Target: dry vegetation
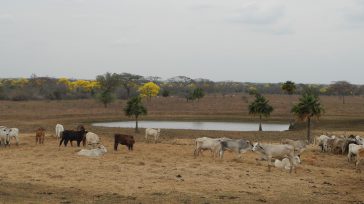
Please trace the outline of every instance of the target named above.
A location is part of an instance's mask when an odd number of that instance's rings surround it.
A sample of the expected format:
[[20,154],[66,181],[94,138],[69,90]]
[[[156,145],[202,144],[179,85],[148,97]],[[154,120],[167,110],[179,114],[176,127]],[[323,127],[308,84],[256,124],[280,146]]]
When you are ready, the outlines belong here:
[[[9,203],[240,203],[244,202],[261,203],[364,203],[363,190],[364,174],[355,173],[354,164],[348,164],[344,156],[320,153],[316,148],[312,147],[302,155],[302,164],[295,175],[276,169],[269,173],[265,163],[256,164],[255,159],[257,155],[253,153],[244,154],[242,160],[235,159],[235,155],[227,153],[223,161],[214,161],[207,151],[204,157],[194,159],[192,155],[193,149],[192,138],[203,136],[245,138],[270,142],[275,142],[284,137],[295,138],[304,138],[304,130],[284,132],[237,132],[174,130],[162,130],[162,143],[148,144],[143,141],[142,133],[136,135],[137,141],[134,152],[127,152],[125,146],[115,153],[112,149],[112,133],[119,132],[134,134],[131,129],[92,127],[89,123],[93,121],[118,120],[126,119],[121,110],[126,101],[118,101],[106,109],[92,100],[79,100],[75,101],[58,101],[0,102],[0,125],[19,128],[21,132],[20,147],[0,148],[1,163],[0,168],[0,202]],[[221,120],[241,121],[252,120],[251,116],[247,115],[247,102],[253,99],[238,95],[233,97],[218,97],[210,96],[203,99],[198,103],[186,103],[184,99],[174,98],[158,98],[148,104],[149,114],[148,119]],[[347,104],[343,105],[338,97],[321,97],[327,113],[315,126],[314,134],[329,131],[338,134],[352,133],[364,135],[364,97],[347,98]],[[70,147],[58,149],[53,129],[56,123],[64,124],[66,128],[74,128],[79,124],[85,124],[88,129],[99,134],[109,152],[101,158],[84,158],[74,154],[80,148]],[[271,121],[286,122],[292,117],[289,113],[290,106],[298,97],[272,95],[268,96],[275,109]],[[48,130],[44,145],[35,145],[34,130],[40,126],[44,127]]]

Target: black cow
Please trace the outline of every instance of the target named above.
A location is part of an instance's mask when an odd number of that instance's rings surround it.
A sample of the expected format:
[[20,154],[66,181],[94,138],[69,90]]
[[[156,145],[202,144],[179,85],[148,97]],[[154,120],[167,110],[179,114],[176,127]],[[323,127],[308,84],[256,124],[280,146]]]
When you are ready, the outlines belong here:
[[117,151],[118,145],[119,144],[127,146],[129,151],[131,151],[133,150],[133,146],[135,142],[134,137],[132,135],[116,134],[114,136],[114,150]]
[[83,146],[85,146],[86,142],[86,138],[85,136],[87,132],[88,131],[82,130],[78,131],[72,130],[64,130],[61,135],[61,139],[59,145],[60,147],[63,141],[64,143],[64,147],[65,145],[66,147],[69,140],[71,144],[72,147],[73,145],[72,143],[75,139],[77,142],[77,146],[80,147],[81,140],[83,142]]

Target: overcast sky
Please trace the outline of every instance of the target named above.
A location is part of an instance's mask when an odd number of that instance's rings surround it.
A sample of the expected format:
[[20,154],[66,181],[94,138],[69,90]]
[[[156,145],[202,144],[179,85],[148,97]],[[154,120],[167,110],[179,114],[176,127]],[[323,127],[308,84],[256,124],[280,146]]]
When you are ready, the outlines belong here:
[[216,81],[226,80],[260,82],[280,82],[288,80],[307,83],[328,83],[339,80],[345,80],[359,84],[364,84],[364,0],[30,0],[0,0],[0,78],[11,77],[28,77],[33,73],[42,76],[93,79],[96,75],[108,72],[126,72],[148,76],[159,76],[165,79],[175,76],[182,75],[194,78],[206,78]]

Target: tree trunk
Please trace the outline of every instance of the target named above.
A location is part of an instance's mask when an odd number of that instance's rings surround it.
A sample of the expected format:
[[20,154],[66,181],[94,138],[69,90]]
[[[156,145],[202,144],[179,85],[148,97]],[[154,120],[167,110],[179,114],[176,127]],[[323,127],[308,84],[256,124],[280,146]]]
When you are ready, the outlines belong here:
[[262,131],[262,115],[260,115],[259,126],[259,131]]
[[107,104],[108,103],[104,102],[104,108],[107,108]]
[[137,134],[138,130],[138,116],[135,117],[136,121],[135,131]]
[[311,135],[311,121],[310,117],[308,117],[307,122],[307,139],[310,144],[312,144]]
[[130,95],[130,88],[129,87],[125,87],[127,91],[127,99],[129,99]]

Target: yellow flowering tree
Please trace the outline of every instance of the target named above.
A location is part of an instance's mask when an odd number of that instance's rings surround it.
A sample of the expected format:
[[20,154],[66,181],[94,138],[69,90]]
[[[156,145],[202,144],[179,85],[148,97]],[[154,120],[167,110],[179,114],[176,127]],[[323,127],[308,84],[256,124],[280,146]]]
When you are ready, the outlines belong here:
[[156,84],[153,82],[150,82],[146,83],[140,87],[139,87],[138,91],[139,91],[141,96],[144,97],[148,97],[149,100],[151,100],[151,97],[156,96],[157,96],[160,90],[160,87]]

